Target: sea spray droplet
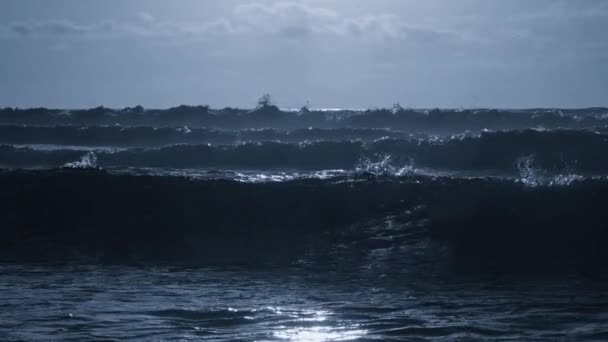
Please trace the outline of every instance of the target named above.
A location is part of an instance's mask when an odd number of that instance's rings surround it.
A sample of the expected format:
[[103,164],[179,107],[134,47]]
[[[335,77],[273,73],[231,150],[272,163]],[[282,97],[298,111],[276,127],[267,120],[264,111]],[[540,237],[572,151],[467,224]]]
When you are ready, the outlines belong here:
[[565,170],[568,172],[555,175],[546,174],[548,173],[535,165],[535,155],[529,155],[527,156],[523,156],[517,159],[516,163],[520,176],[519,181],[529,188],[560,186],[570,186],[573,182],[583,180],[583,176],[575,174],[571,169]]
[[413,162],[414,161],[410,160],[409,164],[400,167],[395,165],[392,159],[392,155],[380,155],[380,160],[375,162],[368,158],[364,158],[360,160],[355,169],[357,173],[367,173],[372,174],[376,176],[402,176],[406,175],[413,174],[415,170],[413,166]]
[[77,169],[100,169],[100,168],[97,163],[97,157],[95,153],[93,152],[89,152],[84,155],[83,155],[79,161],[71,162],[69,162],[63,165],[62,168]]

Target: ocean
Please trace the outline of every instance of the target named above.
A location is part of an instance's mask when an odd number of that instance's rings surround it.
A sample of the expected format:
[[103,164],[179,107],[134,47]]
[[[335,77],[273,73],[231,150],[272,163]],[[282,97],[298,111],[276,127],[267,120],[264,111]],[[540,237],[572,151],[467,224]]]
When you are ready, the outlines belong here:
[[0,339],[10,341],[116,340],[155,341],[331,341],[608,340],[608,207],[608,109],[448,110],[377,109],[364,111],[306,109],[291,112],[267,105],[254,110],[181,106],[166,110],[121,109],[61,110],[0,110]]

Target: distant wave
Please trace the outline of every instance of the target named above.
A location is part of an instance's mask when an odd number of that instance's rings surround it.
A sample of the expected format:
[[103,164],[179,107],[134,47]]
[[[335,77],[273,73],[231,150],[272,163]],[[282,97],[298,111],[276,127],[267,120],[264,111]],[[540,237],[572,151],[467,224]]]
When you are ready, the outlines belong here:
[[272,104],[262,104],[257,109],[249,110],[231,108],[213,109],[206,106],[181,106],[164,110],[146,110],[140,106],[118,110],[101,107],[85,110],[63,110],[42,108],[20,109],[7,108],[0,111],[0,124],[9,125],[33,125],[44,126],[67,125],[108,125],[165,127],[170,126],[209,127],[227,129],[260,128],[271,128],[288,129],[314,127],[323,128],[357,127],[362,128],[389,128],[421,132],[460,132],[466,130],[478,131],[484,129],[522,129],[535,127],[556,128],[580,128],[608,125],[608,108],[592,108],[568,110],[550,109],[509,110],[489,109],[478,109],[456,110],[451,109],[419,110],[406,109],[399,106],[367,110],[312,110],[305,107],[298,111],[282,110]]
[[[412,166],[418,168],[430,168],[442,170],[491,170],[514,174],[521,172],[521,158],[533,156],[534,167],[554,174],[571,173],[606,174],[608,170],[608,136],[591,131],[571,130],[524,130],[522,131],[484,132],[478,135],[460,135],[443,138],[409,139],[379,139],[373,142],[353,141],[322,141],[298,143],[271,142],[224,145],[176,145],[157,148],[135,148],[113,151],[100,150],[96,153],[99,166],[105,167],[223,168],[269,170],[287,169],[300,170],[353,169],[366,160],[376,162],[389,156],[392,167]],[[56,167],[79,160],[84,153],[73,150],[57,150],[45,151],[28,148],[17,148],[5,145],[0,147],[0,160],[5,167],[33,167],[37,166]]]
[[296,262],[307,256],[324,260],[323,255],[339,255],[350,258],[381,250],[388,252],[417,247],[415,255],[432,262],[446,262],[469,269],[483,268],[519,271],[537,267],[558,272],[571,267],[599,271],[606,270],[608,218],[604,203],[608,192],[608,183],[604,180],[580,180],[563,187],[531,187],[518,182],[493,179],[462,179],[424,176],[382,177],[370,175],[351,178],[313,179],[274,183],[247,183],[225,180],[196,181],[184,178],[111,175],[99,170],[57,170],[53,171],[0,171],[0,214],[4,221],[0,228],[0,261],[43,261],[92,260],[107,262],[175,261],[204,264],[257,262],[266,261]]
[[331,141],[352,140],[371,141],[383,138],[409,138],[414,135],[405,132],[383,129],[358,129],[354,128],[320,129],[307,128],[283,131],[274,129],[250,129],[229,131],[203,128],[190,128],[186,126],[174,128],[99,126],[84,127],[68,126],[47,127],[10,125],[0,127],[0,144],[27,145],[60,145],[102,147],[116,146],[123,147],[156,147],[175,144],[233,144],[241,142],[279,142],[296,143],[308,141]]

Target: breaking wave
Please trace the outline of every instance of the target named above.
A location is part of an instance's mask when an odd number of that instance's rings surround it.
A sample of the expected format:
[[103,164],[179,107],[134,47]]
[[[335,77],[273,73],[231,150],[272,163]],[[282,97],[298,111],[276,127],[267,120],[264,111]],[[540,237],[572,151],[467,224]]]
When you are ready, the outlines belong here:
[[62,166],[62,168],[73,169],[98,169],[97,158],[96,154],[93,152],[89,152],[87,153],[81,157],[79,161],[70,162],[66,163]]
[[[328,141],[311,141],[292,143],[274,141],[233,144],[172,145],[156,148],[134,148],[114,150],[100,149],[95,151],[100,165],[106,168],[128,167],[192,168],[211,169],[218,168],[244,170],[300,170],[313,171],[337,169],[354,170],[365,168],[366,163],[372,172],[380,172],[382,168],[390,167],[407,168],[415,164],[416,168],[449,171],[478,171],[485,175],[499,174],[522,177],[531,181],[537,180],[541,182],[551,177],[579,174],[584,175],[605,175],[608,171],[608,136],[590,131],[548,130],[523,130],[525,131],[483,132],[478,135],[459,135],[442,138],[434,137],[401,139],[385,138],[367,142],[356,140]],[[26,167],[39,166],[56,167],[78,160],[83,152],[76,150],[45,150],[28,147],[5,146],[0,146],[0,157],[5,167]],[[534,168],[526,164],[524,156],[534,156]],[[399,174],[398,170],[387,170],[392,174]],[[565,181],[569,177],[561,177]],[[544,170],[542,174],[537,170]]]
[[524,184],[530,187],[549,186],[570,186],[573,182],[582,180],[585,177],[574,173],[561,173],[553,175],[549,174],[545,171],[536,167],[535,164],[534,155],[527,156],[524,156],[519,158],[516,163],[520,173],[519,181]]
[[376,176],[400,176],[411,175],[415,173],[415,169],[412,161],[406,165],[400,166],[396,166],[392,159],[392,155],[379,155],[376,162],[369,158],[364,158],[357,163],[355,167],[355,172],[362,174],[370,174]]
[[381,250],[390,254],[398,267],[447,263],[453,267],[517,270],[535,268],[558,271],[562,268],[604,269],[608,253],[603,247],[608,235],[608,214],[603,205],[608,192],[608,182],[602,179],[573,180],[568,186],[529,186],[520,182],[490,178],[469,179],[412,175],[386,177],[380,164],[380,176],[356,175],[287,180],[283,182],[242,182],[231,180],[195,180],[179,177],[112,175],[98,170],[6,171],[0,173],[1,198],[0,213],[3,218],[0,260],[94,260],[108,262],[179,262],[209,264],[221,263],[300,262],[307,259],[317,262],[355,261]]

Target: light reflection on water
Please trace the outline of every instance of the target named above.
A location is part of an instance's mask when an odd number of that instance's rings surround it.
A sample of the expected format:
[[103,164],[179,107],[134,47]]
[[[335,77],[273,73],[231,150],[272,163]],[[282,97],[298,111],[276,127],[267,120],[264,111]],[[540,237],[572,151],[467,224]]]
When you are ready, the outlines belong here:
[[357,339],[366,336],[366,330],[332,330],[331,328],[323,327],[313,327],[311,328],[296,328],[283,330],[275,333],[275,336],[279,338],[295,342],[316,342],[339,341],[348,341]]
[[[305,311],[296,312],[288,315],[296,322],[312,322],[313,326],[299,327],[291,327],[281,326],[277,328],[273,335],[277,338],[295,342],[316,342],[339,341],[346,341],[358,339],[366,335],[367,331],[363,329],[357,329],[359,325],[335,326],[330,326],[333,322],[329,319],[332,313],[326,310],[303,310]],[[283,312],[280,308],[276,308],[275,312],[279,313]],[[327,325],[314,325],[316,321],[320,324],[324,323]]]
[[483,340],[494,339],[528,340],[532,339],[601,340],[608,336],[608,286],[604,283],[587,283],[574,279],[539,281],[513,281],[502,279],[490,282],[481,280],[457,281],[450,279],[425,280],[408,276],[378,274],[361,270],[344,272],[296,269],[251,270],[241,269],[101,266],[38,266],[0,265],[0,340],[46,341],[51,340],[116,340],[153,341],[170,340],[213,341],[275,341],[314,342],[388,339],[448,341],[463,339]]

